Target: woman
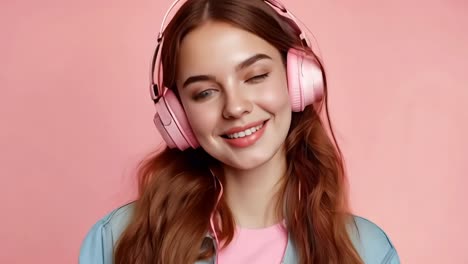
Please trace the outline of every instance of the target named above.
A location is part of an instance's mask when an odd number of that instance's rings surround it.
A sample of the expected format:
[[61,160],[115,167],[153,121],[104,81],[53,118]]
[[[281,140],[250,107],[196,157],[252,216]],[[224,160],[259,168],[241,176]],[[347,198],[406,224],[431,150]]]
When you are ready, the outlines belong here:
[[[342,157],[330,126],[329,134],[320,117],[323,102],[328,123],[326,82],[323,68],[291,14],[279,2],[254,0],[189,0],[182,5],[159,38],[153,65],[158,75],[154,93],[157,112],[155,122],[169,148],[147,159],[140,168],[139,199],[110,213],[95,225],[86,238],[81,248],[80,263],[225,263],[399,263],[398,256],[392,244],[383,231],[371,222],[351,214],[348,209]],[[162,47],[159,55],[159,43]]]

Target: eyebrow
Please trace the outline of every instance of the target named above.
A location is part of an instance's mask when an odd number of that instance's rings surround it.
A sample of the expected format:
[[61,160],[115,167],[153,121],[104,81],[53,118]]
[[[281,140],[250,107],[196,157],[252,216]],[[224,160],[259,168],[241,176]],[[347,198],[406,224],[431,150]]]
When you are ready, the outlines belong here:
[[[240,63],[235,67],[236,71],[239,71],[246,68],[251,65],[260,60],[264,59],[268,59],[272,60],[273,59],[269,56],[265,54],[260,53],[252,56],[248,58]],[[197,75],[195,76],[191,76],[185,80],[183,84],[183,88],[184,88],[190,84],[193,83],[201,81],[216,81],[216,80],[215,76],[211,75]]]

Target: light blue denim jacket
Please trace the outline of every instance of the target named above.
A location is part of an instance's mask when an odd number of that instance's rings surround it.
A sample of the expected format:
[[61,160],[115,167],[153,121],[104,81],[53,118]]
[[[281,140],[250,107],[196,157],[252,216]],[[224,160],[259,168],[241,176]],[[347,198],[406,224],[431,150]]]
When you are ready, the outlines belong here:
[[[128,224],[134,206],[132,202],[111,212],[95,224],[89,232],[83,242],[80,250],[79,261],[80,264],[113,264],[113,258],[114,248],[118,239]],[[363,218],[355,216],[356,227],[349,230],[351,238],[356,249],[366,264],[399,264],[400,262],[398,255],[392,243],[383,230],[373,223]],[[294,244],[289,238],[283,259],[281,264],[298,264],[298,259]],[[195,264],[214,264],[216,256],[208,260],[197,261]]]

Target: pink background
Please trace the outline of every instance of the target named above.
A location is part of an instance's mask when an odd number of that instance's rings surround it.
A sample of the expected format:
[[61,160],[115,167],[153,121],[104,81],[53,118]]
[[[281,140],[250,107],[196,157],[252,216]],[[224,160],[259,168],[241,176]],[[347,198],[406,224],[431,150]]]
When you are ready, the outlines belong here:
[[[93,223],[115,207],[135,197],[133,173],[139,160],[162,141],[152,125],[153,107],[148,94],[148,65],[162,17],[170,1],[90,1],[19,1],[7,0],[0,3],[0,88],[0,147],[0,198],[2,202],[0,232],[0,263],[76,263],[79,247],[83,238]],[[463,0],[387,1],[355,0],[351,1],[309,0],[285,1],[291,10],[307,24],[317,39],[328,70],[332,115],[341,145],[346,155],[352,192],[352,205],[357,214],[368,218],[380,225],[395,243],[403,263],[468,263],[467,199],[468,143],[468,112],[465,108],[468,101],[468,4]]]

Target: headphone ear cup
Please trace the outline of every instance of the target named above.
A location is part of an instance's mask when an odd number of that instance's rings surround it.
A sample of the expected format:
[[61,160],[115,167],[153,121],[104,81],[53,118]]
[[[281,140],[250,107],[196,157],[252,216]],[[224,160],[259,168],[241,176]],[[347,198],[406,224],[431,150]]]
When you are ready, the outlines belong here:
[[324,92],[324,84],[321,66],[314,56],[305,53],[296,49],[289,49],[287,56],[287,66],[288,88],[293,112],[300,112],[304,110],[306,106],[310,105],[322,99]]
[[158,130],[169,148],[177,148],[182,151],[190,147],[197,148],[199,144],[194,135],[189,123],[182,105],[175,95],[172,90],[165,88],[165,93],[155,105],[156,109],[156,113],[154,117],[154,122]]

